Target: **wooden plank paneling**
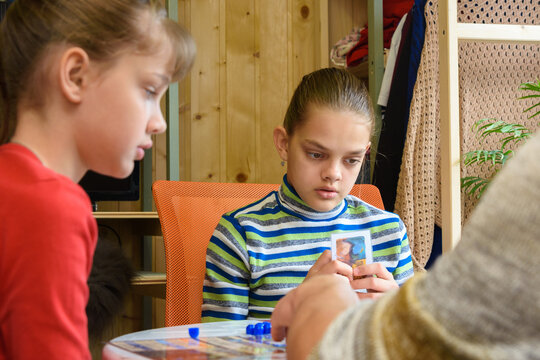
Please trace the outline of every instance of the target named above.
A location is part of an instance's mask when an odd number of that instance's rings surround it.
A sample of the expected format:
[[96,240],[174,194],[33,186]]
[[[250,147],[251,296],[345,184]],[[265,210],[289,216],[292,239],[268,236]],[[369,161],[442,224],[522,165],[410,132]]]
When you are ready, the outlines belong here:
[[191,73],[191,116],[189,120],[189,133],[184,134],[190,138],[184,140],[191,145],[186,151],[190,156],[186,159],[186,180],[201,181],[217,181],[220,173],[220,152],[224,150],[220,142],[221,114],[222,108],[220,94],[221,71],[220,64],[221,32],[226,30],[220,27],[220,2],[215,0],[199,0],[191,2],[190,8],[191,14],[191,31],[197,42],[197,57]]
[[227,151],[226,182],[254,182],[252,171],[256,165],[255,152],[255,67],[255,25],[254,0],[236,0],[226,2],[226,57],[227,65],[226,88],[227,112],[227,140],[225,146],[220,149]]
[[[227,22],[225,7],[226,9],[226,3],[223,1],[220,2],[220,38],[219,61],[220,75],[219,80],[220,102],[220,127],[219,140],[220,144],[225,144],[227,139],[227,111],[228,107],[226,90],[227,86],[226,82],[227,76],[227,57],[226,34],[226,28]],[[220,169],[218,181],[225,181],[226,175],[227,153],[224,148],[220,153]]]
[[[192,33],[197,44],[197,57],[190,75],[179,83],[179,106],[180,126],[178,138],[180,151],[180,179],[196,181],[222,181],[279,182],[284,171],[274,148],[271,132],[275,126],[281,124],[291,95],[303,75],[328,64],[329,47],[353,28],[366,22],[365,8],[367,0],[234,0],[178,0],[178,21]],[[166,179],[166,136],[154,136],[154,148],[152,156],[153,179]],[[100,202],[100,209],[110,211],[140,211],[140,202]],[[321,42],[326,37],[328,44]]]
[[315,38],[317,38],[319,43],[319,62],[320,60],[319,68],[329,67],[329,34],[328,5],[328,0],[320,0],[317,2],[318,6],[318,32],[315,33]]
[[[191,72],[178,84],[179,92],[179,134],[178,134],[180,153],[179,175],[181,180],[185,180],[189,178],[191,173],[190,170],[191,140],[191,124],[189,120],[192,116],[191,105]],[[186,29],[191,29],[191,0],[178,0],[178,22],[183,25]]]
[[[257,135],[259,139],[256,144],[258,171],[256,182],[267,183],[280,183],[286,169],[280,165],[281,161],[275,149],[273,141],[273,130],[276,126],[281,125],[291,96],[288,89],[288,63],[287,59],[288,49],[288,26],[287,15],[288,5],[286,0],[275,1],[257,0],[257,44],[259,55],[255,58],[258,77],[256,85],[257,97],[257,110],[258,114]],[[268,41],[269,37],[273,41]]]
[[320,33],[320,10],[319,1],[315,0],[292,0],[291,34],[292,48],[292,53],[291,55],[293,64],[290,79],[293,84],[294,89],[300,81],[302,76],[322,67],[320,56],[321,52]]
[[180,147],[181,151],[180,178],[184,180],[200,181],[255,182],[280,182],[283,171],[273,145],[272,131],[275,126],[281,123],[292,92],[303,75],[328,64],[328,31],[327,8],[332,5],[326,0],[301,1],[297,0],[277,0],[273,1],[251,0],[220,1],[216,0],[184,0],[179,3],[179,21],[188,28],[196,40],[198,53],[190,78],[180,83]]

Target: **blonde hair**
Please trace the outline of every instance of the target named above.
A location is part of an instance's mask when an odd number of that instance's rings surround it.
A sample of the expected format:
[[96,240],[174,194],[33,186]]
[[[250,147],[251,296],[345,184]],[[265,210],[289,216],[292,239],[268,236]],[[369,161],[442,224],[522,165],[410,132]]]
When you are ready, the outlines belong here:
[[23,99],[34,106],[42,105],[46,73],[45,61],[49,50],[55,45],[67,44],[80,47],[86,51],[91,59],[104,64],[112,63],[119,54],[129,51],[150,54],[166,40],[172,45],[174,57],[174,67],[173,80],[179,80],[189,71],[195,56],[195,44],[190,34],[177,23],[167,18],[165,10],[161,3],[155,0],[17,0],[9,8],[0,28],[0,144],[7,142],[13,134],[16,124],[18,103]]
[[374,114],[372,104],[368,93],[362,81],[346,70],[335,68],[324,68],[305,75],[295,91],[289,105],[284,120],[283,125],[288,135],[293,135],[296,128],[304,122],[311,106],[316,106],[327,107],[334,110],[343,111],[351,111],[361,115],[369,129],[372,133],[374,120]]

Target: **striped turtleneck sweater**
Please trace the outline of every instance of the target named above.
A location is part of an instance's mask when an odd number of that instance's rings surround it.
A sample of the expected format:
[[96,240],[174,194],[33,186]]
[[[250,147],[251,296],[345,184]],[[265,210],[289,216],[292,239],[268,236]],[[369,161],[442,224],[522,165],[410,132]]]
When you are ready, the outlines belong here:
[[287,181],[285,175],[280,189],[249,205],[223,215],[214,232],[207,249],[206,270],[203,292],[202,322],[212,321],[269,318],[278,300],[289,291],[301,284],[309,270],[323,252],[331,247],[330,234],[369,229],[371,234],[373,261],[383,263],[400,286],[413,275],[413,268],[405,225],[397,215],[374,207],[349,194],[336,208],[328,212],[317,212],[306,205]]

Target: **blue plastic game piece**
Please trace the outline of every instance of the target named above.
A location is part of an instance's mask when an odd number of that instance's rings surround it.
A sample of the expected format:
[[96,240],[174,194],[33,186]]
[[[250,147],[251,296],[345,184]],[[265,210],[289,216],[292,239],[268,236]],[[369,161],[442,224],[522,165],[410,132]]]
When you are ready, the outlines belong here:
[[264,322],[263,325],[263,334],[270,334],[271,332],[271,323],[269,322]]
[[254,331],[254,335],[258,336],[263,335],[264,331],[263,324],[262,322],[255,324]]
[[194,328],[189,328],[188,331],[189,334],[192,339],[198,339],[199,333],[199,328],[197,327],[192,327]]
[[246,330],[246,334],[249,335],[254,335],[254,326],[253,324],[249,324],[248,326],[247,324]]

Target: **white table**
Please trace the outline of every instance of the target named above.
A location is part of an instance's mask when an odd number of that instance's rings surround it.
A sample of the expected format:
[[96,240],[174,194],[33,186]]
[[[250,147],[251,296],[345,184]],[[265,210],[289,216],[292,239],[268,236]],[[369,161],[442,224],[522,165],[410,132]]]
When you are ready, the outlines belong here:
[[[189,339],[190,337],[188,328],[199,328],[199,333],[198,338],[204,338],[228,336],[241,336],[246,334],[246,329],[247,325],[262,322],[254,320],[240,320],[238,321],[229,321],[210,323],[195,324],[172,327],[168,327],[148,330],[136,332],[120,336],[112,340],[104,346],[102,353],[102,360],[108,360],[131,359],[148,359],[148,357],[141,356],[114,345],[115,342],[138,341],[146,340],[179,339]],[[285,359],[285,354],[279,354],[278,358]],[[266,356],[261,357],[257,356],[253,356],[253,358],[266,358]],[[271,357],[276,359],[276,356]]]

